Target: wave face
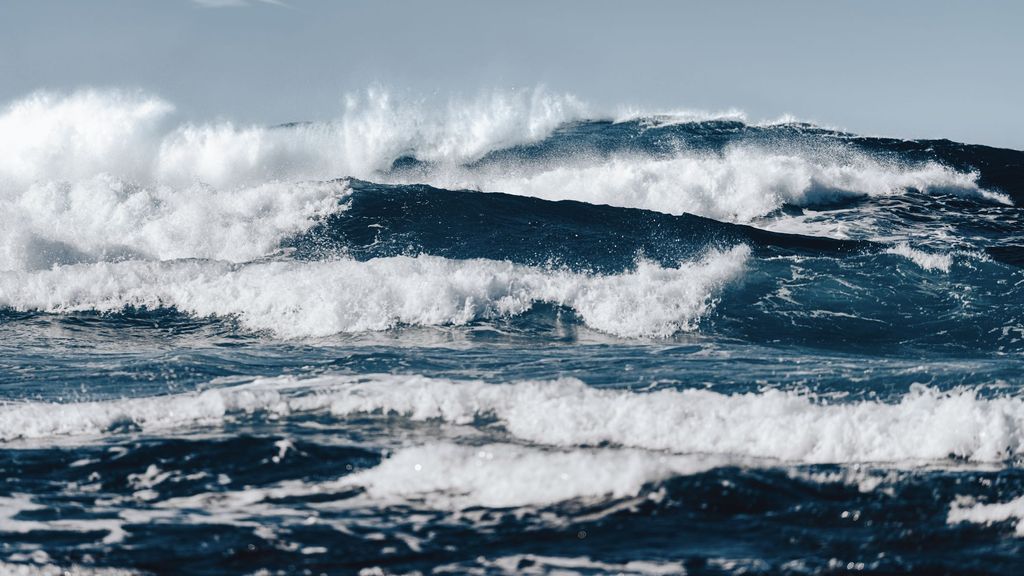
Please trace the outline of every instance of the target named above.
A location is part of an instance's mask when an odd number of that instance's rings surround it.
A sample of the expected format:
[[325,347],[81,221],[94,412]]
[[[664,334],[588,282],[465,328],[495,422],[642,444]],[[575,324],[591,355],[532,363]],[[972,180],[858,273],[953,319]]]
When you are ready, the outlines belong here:
[[345,99],[334,119],[274,126],[188,121],[159,96],[134,91],[102,90],[29,94],[0,110],[0,571],[18,573],[270,573],[679,574],[876,572],[1017,573],[1024,552],[1024,377],[1024,152],[951,142],[869,138],[794,121],[751,123],[740,112],[602,115],[578,99],[544,90],[494,91],[452,100],[400,98],[376,88]]

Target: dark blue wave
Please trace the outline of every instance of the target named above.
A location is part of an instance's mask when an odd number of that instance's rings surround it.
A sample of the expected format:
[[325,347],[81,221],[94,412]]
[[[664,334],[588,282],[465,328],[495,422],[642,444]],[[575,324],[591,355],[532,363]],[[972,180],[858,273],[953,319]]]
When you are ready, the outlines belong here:
[[745,242],[760,256],[797,254],[840,256],[878,249],[875,243],[778,233],[687,214],[677,216],[644,210],[597,205],[573,201],[553,201],[496,193],[445,190],[423,185],[386,185],[353,180],[350,206],[344,211],[328,217],[301,235],[284,242],[284,246],[295,249],[297,259],[319,259],[343,253],[361,259],[400,255],[432,254],[456,259],[487,258],[533,265],[552,265],[597,272],[619,272],[634,265],[639,255],[667,266],[695,257],[712,248],[725,248]]

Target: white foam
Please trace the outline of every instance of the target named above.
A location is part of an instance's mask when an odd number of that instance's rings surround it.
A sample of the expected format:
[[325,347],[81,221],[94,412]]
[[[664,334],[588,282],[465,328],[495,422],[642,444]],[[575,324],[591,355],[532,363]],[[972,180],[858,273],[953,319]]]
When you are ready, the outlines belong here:
[[146,178],[150,171],[154,142],[160,138],[163,122],[174,109],[172,105],[158,97],[137,92],[84,90],[69,95],[41,92],[11,103],[0,114],[0,186],[5,189],[38,181],[78,180],[95,176],[101,173],[114,173],[127,178],[138,179]]
[[666,159],[645,156],[617,156],[609,158],[580,158],[548,166],[529,166],[512,169],[436,172],[431,183],[450,188],[467,188],[515,194],[552,200],[573,200],[621,207],[638,208],[673,214],[691,213],[725,221],[747,223],[777,210],[784,204],[815,206],[855,197],[896,195],[909,188],[984,198],[1006,203],[1008,199],[981,189],[977,183],[978,173],[960,173],[935,163],[912,166],[881,162],[853,152],[818,154],[797,150],[733,147],[722,154],[680,153]]
[[715,459],[662,455],[646,451],[613,449],[558,451],[542,450],[509,444],[492,444],[480,446],[466,446],[447,443],[437,443],[400,450],[376,467],[344,477],[338,486],[361,486],[369,498],[386,502],[415,500],[435,509],[456,510],[479,506],[497,508],[543,506],[574,499],[620,499],[638,496],[645,486],[674,476],[695,474],[713,468],[717,463]]
[[[28,495],[18,494],[0,497],[0,534],[8,533],[23,534],[40,531],[56,531],[85,533],[100,531],[104,531],[108,533],[103,539],[104,544],[114,544],[122,542],[127,535],[120,522],[114,519],[107,518],[73,519],[59,518],[48,520],[22,519],[18,517],[22,512],[45,509],[46,507],[33,502]],[[1,569],[4,563],[0,562]]]
[[395,159],[407,154],[426,161],[457,164],[473,161],[489,151],[543,139],[561,124],[583,116],[587,107],[573,96],[552,94],[543,89],[483,92],[475,97],[438,102],[422,99],[400,99],[377,87],[361,95],[349,95],[337,120],[271,128],[260,126],[239,126],[229,122],[168,126],[173,106],[154,96],[138,92],[85,90],[66,94],[40,92],[12,103],[0,115],[0,183],[25,185],[41,181],[74,181],[108,173],[143,185],[162,184],[179,187],[199,181],[218,188],[249,186],[272,180],[320,180],[348,176],[365,177],[389,167]]
[[60,403],[38,402],[11,403],[0,405],[0,441],[61,436],[88,436],[101,434],[119,426],[124,426],[151,431],[190,426],[219,424],[229,416],[261,411],[286,410],[286,406],[275,408],[281,404],[281,394],[272,388],[239,388],[224,390],[211,390],[206,392],[97,402],[80,402]]
[[0,438],[4,440],[102,433],[121,423],[148,430],[217,424],[245,413],[270,413],[278,417],[307,412],[328,412],[339,418],[382,412],[420,421],[438,419],[458,425],[470,425],[478,418],[492,418],[519,440],[552,447],[617,446],[679,454],[701,454],[797,463],[887,463],[947,462],[950,456],[977,464],[1002,462],[1024,455],[1024,397],[979,398],[974,390],[943,392],[917,385],[896,403],[871,401],[827,403],[802,394],[772,390],[756,393],[729,395],[703,390],[663,390],[649,393],[590,387],[577,380],[531,381],[497,385],[476,381],[457,381],[410,376],[381,376],[366,378],[327,376],[308,380],[289,378],[260,380],[248,385],[217,388],[198,393],[99,402],[11,404],[0,408]]
[[77,311],[117,312],[128,306],[153,308],[170,307],[198,316],[236,316],[245,327],[287,338],[314,337],[342,333],[384,330],[401,325],[431,326],[464,324],[475,320],[521,314],[540,301],[570,307],[592,328],[622,337],[665,337],[682,330],[692,330],[712,306],[715,292],[742,272],[749,250],[741,244],[727,252],[710,252],[704,259],[670,268],[642,261],[634,271],[616,275],[593,275],[531,267],[490,260],[452,260],[432,256],[383,258],[368,261],[270,262],[239,265],[208,261],[126,262],[63,266],[37,272],[0,272],[0,306],[57,313]]
[[898,255],[908,259],[923,269],[928,271],[937,270],[948,274],[954,260],[950,254],[933,253],[925,252],[912,248],[907,243],[899,243],[886,250],[886,253],[891,254]]
[[[635,506],[648,500],[659,500],[664,494],[656,484],[674,477],[698,474],[727,463],[724,459],[711,456],[685,456],[616,448],[561,450],[504,443],[495,443],[473,446],[442,442],[431,442],[426,444],[401,448],[372,468],[357,471],[334,480],[318,481],[288,480],[266,487],[201,493],[154,502],[153,506],[160,510],[155,516],[145,511],[135,511],[121,517],[134,524],[186,510],[202,510],[240,525],[252,525],[252,516],[268,509],[267,504],[315,494],[335,508],[380,508],[397,505],[471,514],[470,509],[540,508],[571,501],[586,505],[614,500],[613,506],[589,513],[597,516]],[[333,494],[346,495],[335,500],[323,498]]]
[[270,129],[255,126],[239,127],[229,123],[214,125],[186,125],[171,133],[160,145],[157,174],[164,181],[198,178],[216,185],[228,182],[260,182],[268,178],[324,179],[342,176],[368,177],[389,168],[395,159],[408,155],[421,160],[446,164],[460,164],[477,159],[490,151],[543,139],[560,125],[581,115],[586,107],[573,97],[552,95],[543,90],[484,93],[474,99],[448,101],[447,106],[421,101],[401,101],[380,89],[370,89],[364,97],[348,96],[345,112],[337,121]]
[[967,522],[989,526],[995,523],[1016,520],[1015,527],[1015,536],[1024,537],[1024,495],[1015,499],[1001,503],[979,503],[972,497],[959,497],[952,503],[947,516],[947,523],[952,524]]

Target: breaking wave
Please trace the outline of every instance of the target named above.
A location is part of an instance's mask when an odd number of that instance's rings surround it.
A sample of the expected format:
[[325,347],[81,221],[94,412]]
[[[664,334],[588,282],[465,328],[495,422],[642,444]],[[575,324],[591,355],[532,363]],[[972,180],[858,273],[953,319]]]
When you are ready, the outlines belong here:
[[[0,270],[30,270],[68,263],[124,259],[208,258],[244,262],[272,253],[283,239],[308,229],[315,221],[338,210],[346,195],[345,183],[327,181],[348,177],[395,183],[421,182],[447,188],[459,187],[556,200],[566,199],[675,214],[690,213],[730,222],[754,223],[789,206],[818,207],[859,199],[897,196],[912,190],[1005,204],[1013,203],[1009,195],[985,187],[978,169],[866,150],[829,134],[810,142],[784,125],[754,126],[727,116],[691,114],[667,122],[640,115],[617,124],[593,119],[594,113],[575,97],[550,93],[542,89],[488,93],[440,104],[420,99],[400,99],[379,88],[348,98],[338,119],[273,127],[236,125],[231,122],[174,124],[174,105],[142,92],[89,90],[63,94],[40,92],[9,104],[0,115]],[[599,130],[624,131],[593,139]],[[724,141],[709,139],[707,132],[728,136]]]

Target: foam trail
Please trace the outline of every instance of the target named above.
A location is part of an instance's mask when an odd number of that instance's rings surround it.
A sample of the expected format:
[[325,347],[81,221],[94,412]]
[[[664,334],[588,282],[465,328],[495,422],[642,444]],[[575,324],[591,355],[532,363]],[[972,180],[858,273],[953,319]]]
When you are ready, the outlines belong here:
[[1015,520],[1015,536],[1024,537],[1024,495],[1015,499],[1001,503],[979,503],[971,497],[959,497],[951,505],[947,517],[947,521],[950,525],[965,522],[986,525],[991,525],[995,523]]
[[451,260],[433,256],[381,258],[365,262],[342,260],[318,262],[268,262],[237,266],[211,261],[127,262],[64,266],[37,272],[0,272],[0,307],[58,313],[81,311],[118,312],[127,307],[172,308],[197,316],[235,316],[247,329],[271,332],[285,338],[317,337],[334,334],[384,330],[402,325],[431,326],[465,324],[475,320],[523,314],[539,301],[573,308],[589,327],[623,337],[666,337],[682,330],[695,330],[698,321],[711,309],[713,295],[726,283],[740,275],[750,250],[741,244],[726,252],[711,251],[704,259],[669,268],[642,261],[634,271],[616,275],[590,275],[487,260]]
[[0,440],[100,434],[125,424],[148,431],[218,424],[242,415],[264,413],[283,418],[302,413],[329,413],[339,418],[376,413],[397,414],[415,421],[438,419],[460,425],[471,425],[478,417],[495,418],[513,437],[539,445],[568,448],[609,445],[674,454],[700,454],[800,463],[917,463],[925,461],[948,461],[950,455],[974,463],[1001,463],[1024,454],[1024,397],[979,398],[973,389],[944,393],[918,385],[896,403],[875,402],[821,403],[800,393],[776,391],[731,395],[702,390],[663,390],[649,393],[590,387],[577,380],[527,381],[498,385],[475,381],[456,381],[415,376],[383,375],[366,378],[327,376],[313,379],[275,378],[194,393],[146,398],[63,404],[31,402],[0,407]]
[[629,106],[621,106],[612,117],[612,121],[617,124],[629,122],[639,122],[644,126],[653,128],[703,122],[718,122],[727,121],[747,123],[748,119],[744,112],[735,108],[721,111],[709,111],[693,109],[655,110],[646,110]]
[[652,486],[670,478],[701,473],[727,462],[717,457],[666,455],[646,451],[608,448],[565,451],[503,443],[494,443],[472,446],[443,442],[431,442],[426,444],[398,449],[376,466],[326,481],[289,480],[269,486],[222,492],[207,492],[163,500],[156,505],[163,510],[199,509],[217,512],[216,517],[230,518],[249,513],[269,502],[315,495],[321,496],[343,495],[332,502],[336,506],[348,508],[378,508],[396,505],[456,512],[477,508],[501,509],[531,507],[542,508],[566,502],[596,503],[622,499],[611,509],[618,509],[636,504],[639,498],[659,498],[659,493],[649,490]]

